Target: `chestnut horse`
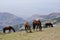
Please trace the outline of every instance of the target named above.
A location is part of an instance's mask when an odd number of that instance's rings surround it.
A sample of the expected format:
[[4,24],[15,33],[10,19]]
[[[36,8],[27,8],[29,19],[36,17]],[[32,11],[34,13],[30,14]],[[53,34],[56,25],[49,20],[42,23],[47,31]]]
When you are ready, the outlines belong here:
[[11,26],[7,26],[3,28],[3,33],[7,32],[5,31],[8,30],[9,30],[9,34],[10,33],[12,29],[15,33],[15,29]]
[[[42,28],[40,20],[34,20],[33,23],[33,30],[37,29],[35,30],[39,29],[40,32],[42,29]],[[37,27],[37,28],[36,29],[36,27]]]
[[25,31],[28,32],[28,30],[31,34],[32,30],[31,32],[31,27],[28,22],[26,22],[24,23]]

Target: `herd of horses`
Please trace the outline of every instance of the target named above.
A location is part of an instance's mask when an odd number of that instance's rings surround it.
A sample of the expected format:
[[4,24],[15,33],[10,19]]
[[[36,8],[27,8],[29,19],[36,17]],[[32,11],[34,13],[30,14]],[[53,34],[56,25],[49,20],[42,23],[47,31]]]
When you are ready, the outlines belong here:
[[[35,30],[40,31],[42,31],[42,25],[40,20],[34,20],[32,23],[33,27],[32,25],[33,28],[32,28],[35,32]],[[28,32],[32,33],[30,32],[32,32],[31,27],[29,23],[30,22],[24,22],[25,31]],[[3,33],[6,33],[6,30],[9,30],[9,34],[10,33],[12,29],[14,33],[15,32],[16,32],[14,28],[11,26],[7,26],[3,28]],[[53,24],[51,23],[45,23],[45,27],[53,27]]]

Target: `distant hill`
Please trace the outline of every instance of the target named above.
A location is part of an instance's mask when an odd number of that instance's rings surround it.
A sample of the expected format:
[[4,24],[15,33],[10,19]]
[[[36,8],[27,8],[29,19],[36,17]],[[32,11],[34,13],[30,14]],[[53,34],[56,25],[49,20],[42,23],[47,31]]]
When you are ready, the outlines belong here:
[[35,14],[30,17],[26,19],[29,21],[31,21],[35,19],[45,20],[47,19],[45,19],[47,15],[43,15]]
[[33,15],[26,20],[31,21],[35,19],[41,19],[39,20],[43,21],[56,18],[60,17],[60,13],[52,13],[48,15],[41,15],[37,14]]
[[40,19],[42,23],[42,25],[43,25],[48,22],[50,22],[54,24],[56,24],[60,23],[60,13],[53,12],[55,13],[51,13],[48,15],[39,15],[37,14],[33,15],[27,19],[31,25],[33,23],[31,22],[35,19]]
[[52,13],[48,15],[47,15],[45,19],[52,19],[60,17],[60,13]]
[[60,23],[60,17],[58,17],[51,20],[55,20],[57,21],[53,23],[55,24]]
[[15,25],[23,23],[25,20],[23,18],[19,17],[17,17],[17,16],[10,13],[5,12],[1,13],[0,11],[0,25],[2,26],[11,25]]
[[43,23],[50,22],[54,24],[59,24],[60,22],[60,17],[56,16],[55,17],[51,17],[50,19],[43,21]]
[[60,13],[51,13],[48,15],[39,15],[37,14],[33,15],[26,20],[31,21],[35,19],[41,19],[39,20],[44,21],[56,18],[60,17]]

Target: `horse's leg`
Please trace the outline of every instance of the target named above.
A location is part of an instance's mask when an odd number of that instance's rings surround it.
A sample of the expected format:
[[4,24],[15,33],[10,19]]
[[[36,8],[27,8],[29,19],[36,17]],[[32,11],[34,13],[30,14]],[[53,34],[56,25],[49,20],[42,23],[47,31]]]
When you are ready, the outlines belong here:
[[50,25],[46,25],[46,28],[50,27],[48,26]]
[[35,29],[36,25],[33,25],[33,29],[35,32]]
[[25,31],[28,32],[27,30],[28,28],[29,27],[25,26]]
[[48,26],[51,27],[51,25]]
[[36,29],[40,28],[39,27],[39,26],[38,24]]
[[39,29],[39,31],[42,31],[42,26],[40,24]]
[[53,25],[50,26],[53,27]]
[[29,32],[32,33],[31,28],[29,25]]
[[39,28],[39,27],[37,24],[36,29],[37,32]]
[[3,29],[3,33],[5,33],[5,29]]
[[11,29],[9,29],[9,34],[11,31]]
[[47,25],[44,26],[47,28]]
[[32,33],[31,29],[30,32],[31,33]]

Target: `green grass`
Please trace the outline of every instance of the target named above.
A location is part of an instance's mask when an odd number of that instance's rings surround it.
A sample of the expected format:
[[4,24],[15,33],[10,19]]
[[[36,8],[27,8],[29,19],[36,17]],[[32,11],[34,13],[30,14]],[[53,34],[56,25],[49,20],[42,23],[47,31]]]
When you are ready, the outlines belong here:
[[60,40],[60,27],[56,27],[58,28],[47,28],[43,29],[43,31],[36,32],[36,31],[32,33],[27,33],[23,31],[22,32],[18,32],[6,34],[0,33],[0,40]]

